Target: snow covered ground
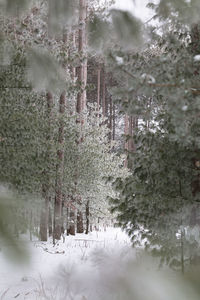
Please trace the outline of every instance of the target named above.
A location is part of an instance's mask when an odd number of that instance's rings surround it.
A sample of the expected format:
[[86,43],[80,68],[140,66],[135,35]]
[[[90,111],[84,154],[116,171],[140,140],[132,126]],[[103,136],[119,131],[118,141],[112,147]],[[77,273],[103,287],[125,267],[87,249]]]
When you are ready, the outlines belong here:
[[[29,266],[14,265],[8,262],[5,258],[0,252],[0,299],[19,299],[75,299],[79,296],[85,300],[83,291],[79,291],[79,289],[91,284],[91,282],[94,278],[96,267],[95,259],[100,259],[104,252],[112,256],[121,249],[131,249],[131,245],[128,236],[119,229],[110,227],[105,230],[102,227],[101,231],[95,231],[87,235],[83,234],[78,234],[75,236],[67,236],[54,246],[51,241],[45,242],[36,241],[27,244],[31,255],[31,260]],[[60,296],[59,288],[62,292]]]
[[175,272],[167,272],[159,271],[155,262],[144,254],[142,249],[136,250],[132,248],[128,236],[119,229],[109,227],[106,231],[102,230],[93,232],[88,235],[82,234],[67,237],[54,246],[50,241],[46,243],[37,241],[31,243],[27,242],[31,256],[30,266],[14,265],[8,262],[0,251],[0,300],[12,300],[10,299],[25,300],[189,300],[199,300],[199,294],[192,286],[189,281],[184,279]]

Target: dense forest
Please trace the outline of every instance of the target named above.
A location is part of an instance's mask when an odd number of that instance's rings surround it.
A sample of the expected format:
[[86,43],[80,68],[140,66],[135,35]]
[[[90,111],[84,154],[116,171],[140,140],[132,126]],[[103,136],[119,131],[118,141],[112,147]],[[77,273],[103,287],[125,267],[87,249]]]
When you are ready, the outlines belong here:
[[[199,295],[198,279],[200,258],[200,106],[200,23],[199,19],[200,5],[199,0],[173,0],[145,1],[154,16],[145,23],[131,12],[118,9],[113,0],[30,0],[16,1],[2,0],[0,4],[0,192],[0,234],[1,244],[11,244],[11,251],[5,251],[9,260],[25,255],[24,237],[32,243],[36,240],[55,246],[73,236],[80,238],[91,233],[113,226],[121,227],[128,235],[133,249],[140,249],[155,259],[160,267],[189,276]],[[130,296],[111,299],[148,299],[144,297]],[[41,298],[36,299],[91,299],[87,298]]]

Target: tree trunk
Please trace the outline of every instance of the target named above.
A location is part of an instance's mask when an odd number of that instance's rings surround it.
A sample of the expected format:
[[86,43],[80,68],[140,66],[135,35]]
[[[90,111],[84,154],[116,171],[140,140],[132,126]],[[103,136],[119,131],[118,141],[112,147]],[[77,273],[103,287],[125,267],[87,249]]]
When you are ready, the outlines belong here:
[[184,240],[183,242],[184,238],[184,233],[182,229],[181,230],[181,271],[183,275],[184,273]]
[[64,114],[65,110],[66,100],[65,92],[63,92],[60,97],[59,109],[60,117],[61,117],[59,127],[58,142],[58,146],[59,148],[57,152],[57,161],[58,159],[57,166],[56,182],[55,193],[54,216],[54,239],[58,239],[58,241],[61,237],[61,224],[62,220],[61,216],[62,202],[62,194],[63,176],[64,156],[64,122],[62,118]]
[[89,199],[86,204],[86,232],[84,233],[88,234],[89,232],[89,217],[90,213],[89,208]]
[[[75,52],[76,46],[76,32],[77,31],[73,30],[72,35],[72,41],[74,50]],[[73,65],[72,70],[72,80],[75,82],[76,73],[76,69]]]
[[78,209],[77,216],[77,233],[83,233],[84,232],[83,223],[83,215],[81,211],[79,210]]
[[48,237],[48,222],[49,206],[49,197],[46,188],[43,191],[43,193],[45,200],[42,206],[42,209],[40,219],[40,240],[43,241],[47,241]]
[[[49,232],[49,237],[51,237],[53,232],[52,223],[52,213],[50,205],[49,206],[49,218],[48,222]],[[49,201],[50,203],[50,198]]]
[[[44,202],[42,206],[42,209],[40,219],[40,237],[41,241],[47,241],[48,236],[47,231],[48,233],[48,225],[49,205],[49,198],[50,182],[49,169],[45,170],[43,174],[44,178],[44,182],[42,186],[42,196],[44,200]],[[48,135],[46,139],[47,145],[47,159],[50,165],[51,159],[51,149],[50,151],[52,139],[51,129],[52,123],[51,125],[52,119],[53,98],[53,97],[51,92],[47,92],[46,98],[47,100],[47,109],[48,127],[49,125],[48,131]]]
[[70,225],[69,218],[69,207],[67,207],[66,214],[66,227],[67,235],[69,235],[69,223]]
[[112,139],[115,140],[115,106],[113,103],[113,129],[112,134],[113,132]]
[[[76,110],[79,115],[77,119],[77,122],[81,122],[82,126],[84,121],[83,118],[82,120],[80,115],[86,107],[86,95],[87,73],[87,55],[86,50],[87,44],[86,29],[87,7],[87,0],[79,0],[79,30],[78,47],[80,58],[80,65],[77,71],[78,75],[78,82],[80,85],[80,91],[78,92]],[[82,214],[79,210],[77,216],[77,232],[82,233],[83,231],[83,219]],[[75,218],[74,221],[74,226],[70,225],[70,234],[74,234],[75,236]],[[82,134],[80,134],[80,136],[77,141],[77,144],[81,143],[83,139]],[[77,180],[78,178],[78,169],[77,171]],[[74,218],[76,217],[72,215],[73,219]],[[81,203],[81,198],[80,200],[80,205]]]
[[[124,148],[126,152],[127,155],[129,154],[127,154],[128,150],[128,145],[127,136],[129,132],[129,119],[127,113],[124,118],[124,131],[125,139]],[[124,162],[124,167],[126,167],[127,169],[128,165],[128,158],[126,157],[125,161]]]
[[97,109],[98,115],[99,117],[100,102],[100,87],[101,81],[100,83],[101,74],[101,70],[99,65],[97,72]]
[[110,95],[109,99],[110,109],[109,122],[109,126],[110,132],[109,136],[110,142],[112,139],[112,131],[113,125],[112,127],[113,123],[113,112],[112,99]]
[[75,214],[74,210],[70,209],[70,218],[69,233],[71,235],[75,235]]
[[78,113],[81,113],[84,108],[85,108],[86,102],[86,94],[87,74],[87,66],[86,45],[86,27],[87,7],[87,0],[79,0],[79,48],[79,54],[81,58],[80,61],[80,65],[78,69],[78,82],[80,85],[80,91],[78,92],[77,99],[77,107],[76,109]]
[[135,147],[134,146],[133,135],[135,127],[135,121],[134,117],[130,116],[129,119],[129,133],[128,133],[130,137],[129,141],[128,142],[128,150],[130,151],[134,151]]
[[61,215],[61,232],[63,235],[65,231],[64,226],[64,209],[65,195],[63,194],[62,202]]
[[103,67],[102,74],[102,110],[103,116],[104,118],[107,114],[106,113],[106,92],[105,77],[105,71]]
[[29,229],[30,237],[30,241],[32,241],[32,231],[33,227],[32,224],[33,220],[32,215],[32,208],[30,211],[30,216]]

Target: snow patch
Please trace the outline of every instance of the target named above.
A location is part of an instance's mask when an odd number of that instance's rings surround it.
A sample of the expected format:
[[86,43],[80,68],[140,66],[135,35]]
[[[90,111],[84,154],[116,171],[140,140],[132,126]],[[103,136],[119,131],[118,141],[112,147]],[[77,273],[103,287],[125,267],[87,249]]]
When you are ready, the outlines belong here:
[[195,55],[194,57],[194,61],[198,62],[199,60],[200,62],[200,53],[199,55]]

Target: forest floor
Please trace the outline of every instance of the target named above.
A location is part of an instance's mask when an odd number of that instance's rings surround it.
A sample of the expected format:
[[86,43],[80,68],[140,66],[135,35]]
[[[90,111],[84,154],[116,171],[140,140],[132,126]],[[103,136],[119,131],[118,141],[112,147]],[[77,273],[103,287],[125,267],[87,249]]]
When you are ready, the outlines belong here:
[[[58,300],[65,299],[104,299],[96,295],[99,293],[94,287],[105,285],[106,276],[110,277],[110,272],[113,272],[113,265],[117,265],[127,251],[131,251],[131,255],[135,256],[131,249],[131,244],[127,235],[118,228],[107,227],[106,232],[103,228],[98,231],[91,232],[87,235],[83,234],[78,234],[75,236],[67,236],[54,246],[51,240],[47,242],[34,241],[26,243],[29,250],[30,258],[29,264],[24,266],[12,263],[4,257],[3,252],[0,252],[0,300],[21,299],[33,300],[38,299]],[[110,262],[110,257],[113,257],[114,261]],[[101,275],[102,272],[107,272]]]
[[14,299],[21,300],[190,300],[200,300],[199,289],[196,290],[190,280],[187,280],[178,273],[167,269],[158,270],[159,260],[146,255],[142,248],[134,249],[127,235],[118,228],[109,227],[105,230],[95,231],[87,235],[83,234],[78,234],[75,236],[67,236],[54,246],[51,240],[47,242],[34,241],[32,242],[25,242],[30,254],[30,260],[29,265],[25,265],[15,264],[4,257],[5,252],[2,246],[0,254],[0,300],[10,300]]

